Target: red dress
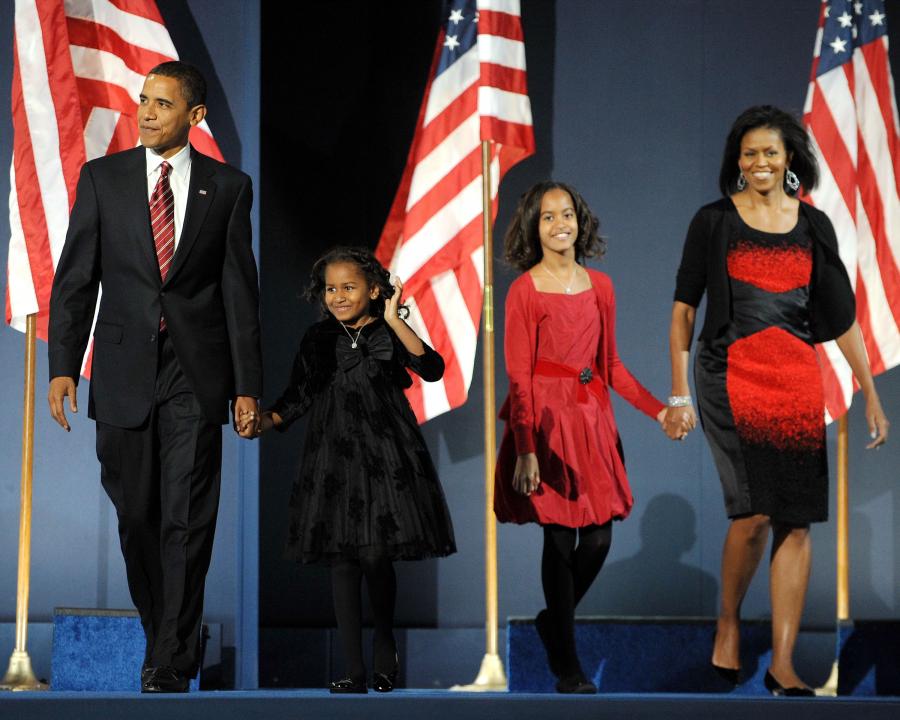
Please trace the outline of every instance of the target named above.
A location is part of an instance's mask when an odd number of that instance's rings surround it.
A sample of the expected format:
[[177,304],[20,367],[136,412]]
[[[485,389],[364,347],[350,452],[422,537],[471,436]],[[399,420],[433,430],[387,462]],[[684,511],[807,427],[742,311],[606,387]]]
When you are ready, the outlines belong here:
[[[511,388],[499,416],[507,422],[496,466],[494,508],[499,522],[555,524],[576,528],[627,517],[633,504],[608,389],[612,388],[635,407],[654,419],[664,406],[633,377],[618,357],[615,340],[615,300],[612,282],[603,272],[587,269],[593,289],[572,295],[536,291],[531,274],[526,272],[511,285],[505,305],[505,359]],[[517,455],[531,452],[537,454],[541,483],[531,497],[519,494],[511,486]]]

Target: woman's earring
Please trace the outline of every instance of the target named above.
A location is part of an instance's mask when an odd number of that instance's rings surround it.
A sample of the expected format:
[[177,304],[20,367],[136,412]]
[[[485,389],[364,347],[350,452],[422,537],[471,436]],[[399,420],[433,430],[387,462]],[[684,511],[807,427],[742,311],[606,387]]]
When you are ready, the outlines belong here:
[[785,183],[788,188],[793,192],[797,191],[800,185],[800,181],[797,175],[791,170],[787,169],[785,173]]
[[741,191],[746,188],[747,184],[746,178],[742,172],[738,176],[736,183],[737,191]]

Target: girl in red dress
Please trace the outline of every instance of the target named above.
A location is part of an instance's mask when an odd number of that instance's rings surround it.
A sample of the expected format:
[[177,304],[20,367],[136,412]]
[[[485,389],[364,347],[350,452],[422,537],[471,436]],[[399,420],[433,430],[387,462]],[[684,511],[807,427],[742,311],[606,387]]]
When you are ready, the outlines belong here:
[[625,519],[633,504],[609,394],[609,386],[649,417],[662,421],[664,406],[636,380],[618,358],[615,340],[615,297],[609,276],[581,265],[584,258],[603,254],[606,245],[598,234],[598,220],[574,188],[550,181],[537,184],[523,196],[505,238],[505,258],[524,273],[511,285],[505,305],[505,355],[510,391],[499,416],[507,422],[496,469],[494,508],[499,522],[536,522],[544,527],[542,581],[547,607],[534,620],[560,692],[593,693],[597,688],[583,674],[576,652],[574,634],[574,610],[600,570],[610,548],[612,519]]

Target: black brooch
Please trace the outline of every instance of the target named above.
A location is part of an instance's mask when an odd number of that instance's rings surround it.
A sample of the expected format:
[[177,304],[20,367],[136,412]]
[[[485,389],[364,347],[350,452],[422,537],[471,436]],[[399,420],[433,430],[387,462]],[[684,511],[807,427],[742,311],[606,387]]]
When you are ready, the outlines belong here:
[[593,378],[593,374],[591,368],[586,367],[580,371],[579,376],[579,382],[582,384],[587,384],[591,382]]

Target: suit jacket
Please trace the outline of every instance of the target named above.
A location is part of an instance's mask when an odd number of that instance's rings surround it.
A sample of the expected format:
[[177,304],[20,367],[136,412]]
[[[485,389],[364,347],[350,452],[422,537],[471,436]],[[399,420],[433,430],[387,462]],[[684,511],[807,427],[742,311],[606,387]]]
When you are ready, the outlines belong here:
[[257,271],[251,245],[250,209],[252,202],[251,180],[246,174],[191,149],[191,170],[187,204],[180,238],[165,283],[161,280],[150,223],[145,148],[139,147],[88,162],[82,167],[63,251],[57,266],[51,297],[48,341],[50,377],[67,376],[77,379],[89,336],[98,289],[102,282],[102,294],[95,328],[90,390],[89,417],[119,427],[137,427],[148,417],[153,401],[157,371],[160,314],[164,314],[171,342],[184,373],[209,422],[228,423],[228,401],[236,395],[261,396],[261,362]]

